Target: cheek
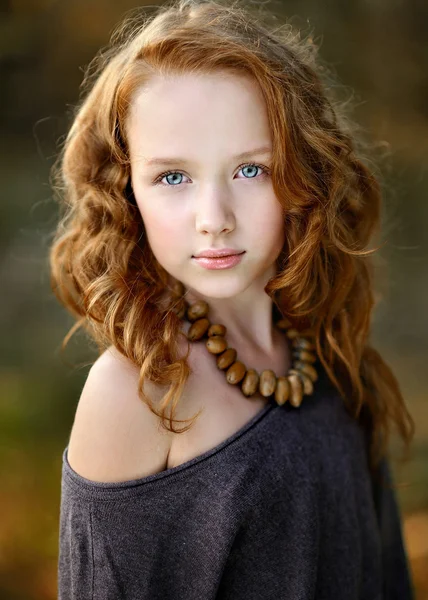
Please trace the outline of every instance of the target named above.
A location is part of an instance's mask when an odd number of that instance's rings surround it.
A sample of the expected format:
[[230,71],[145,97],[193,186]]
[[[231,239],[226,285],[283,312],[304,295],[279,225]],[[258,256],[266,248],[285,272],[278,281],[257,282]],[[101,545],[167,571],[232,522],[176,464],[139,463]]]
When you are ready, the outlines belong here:
[[259,239],[260,243],[266,246],[273,247],[277,247],[278,244],[282,246],[285,240],[284,223],[284,212],[282,207],[275,197],[266,200],[260,208],[257,215],[253,215],[253,225],[257,230],[257,235],[255,239]]
[[137,201],[137,203],[145,228],[148,240],[155,256],[159,258],[177,254],[177,248],[182,247],[186,239],[185,229],[176,216],[173,217],[170,212],[165,214],[161,211],[152,211]]

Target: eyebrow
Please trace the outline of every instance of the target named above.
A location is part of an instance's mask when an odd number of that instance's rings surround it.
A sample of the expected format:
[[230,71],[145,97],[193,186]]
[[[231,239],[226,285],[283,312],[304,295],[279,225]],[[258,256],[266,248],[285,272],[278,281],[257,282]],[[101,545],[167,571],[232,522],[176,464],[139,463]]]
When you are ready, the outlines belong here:
[[[174,165],[178,163],[187,164],[192,162],[179,157],[166,157],[160,158],[154,157],[146,160],[146,165]],[[249,158],[255,155],[266,155],[271,154],[272,150],[271,146],[263,146],[249,151],[244,152],[233,157],[231,157],[235,160],[244,160]]]

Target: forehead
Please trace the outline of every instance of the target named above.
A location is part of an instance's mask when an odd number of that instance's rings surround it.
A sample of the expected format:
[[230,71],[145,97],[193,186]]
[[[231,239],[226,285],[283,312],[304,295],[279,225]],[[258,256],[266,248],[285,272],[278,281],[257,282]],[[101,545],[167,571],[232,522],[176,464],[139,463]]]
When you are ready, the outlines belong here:
[[236,155],[244,149],[260,146],[270,141],[270,131],[266,106],[261,90],[256,81],[246,75],[220,72],[209,74],[189,74],[164,76],[156,75],[147,84],[136,91],[132,100],[126,126],[131,153],[138,151],[140,155],[157,156],[168,150],[168,155],[195,149],[199,151],[210,148]]

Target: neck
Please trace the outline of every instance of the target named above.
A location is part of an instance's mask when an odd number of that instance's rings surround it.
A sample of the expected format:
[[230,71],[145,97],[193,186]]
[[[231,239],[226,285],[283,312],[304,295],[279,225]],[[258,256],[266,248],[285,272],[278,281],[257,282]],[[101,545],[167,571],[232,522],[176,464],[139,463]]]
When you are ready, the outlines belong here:
[[239,347],[249,347],[262,354],[272,355],[277,347],[279,333],[274,322],[274,303],[264,290],[265,285],[274,273],[265,273],[262,279],[256,281],[245,290],[237,295],[224,297],[218,297],[218,288],[212,294],[209,289],[206,294],[188,287],[185,289],[184,298],[191,305],[200,300],[204,300],[209,306],[208,318],[211,324],[223,324],[227,330],[226,336],[229,343]]

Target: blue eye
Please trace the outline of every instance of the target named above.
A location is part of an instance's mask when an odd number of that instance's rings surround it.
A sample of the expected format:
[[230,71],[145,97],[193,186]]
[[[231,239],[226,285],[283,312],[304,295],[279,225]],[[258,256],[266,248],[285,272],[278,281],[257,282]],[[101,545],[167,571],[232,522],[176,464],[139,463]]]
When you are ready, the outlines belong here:
[[250,165],[245,165],[242,169],[244,172],[244,169],[255,169],[255,174],[250,176],[249,178],[254,178],[257,174],[257,169],[262,167],[253,164],[248,164]]
[[170,172],[163,175],[167,178],[173,176],[172,180],[168,181],[168,178],[167,180],[169,184],[173,185],[181,183],[181,181],[177,181],[176,178],[177,174],[179,177],[183,177],[183,174],[179,172]]
[[[182,183],[182,180],[178,181],[176,180],[176,176],[183,177],[183,173],[179,171],[168,171],[163,173],[162,173],[157,177],[153,183],[156,185],[165,185],[171,187],[175,187],[181,183]],[[252,163],[247,163],[240,166],[238,170],[250,169],[254,173],[249,176],[244,178],[250,179],[254,179],[257,175],[257,169],[260,169],[262,172],[262,176],[266,175],[270,172],[268,168],[258,164]],[[170,180],[166,184],[161,182],[162,179],[170,177],[171,175],[175,177]]]

